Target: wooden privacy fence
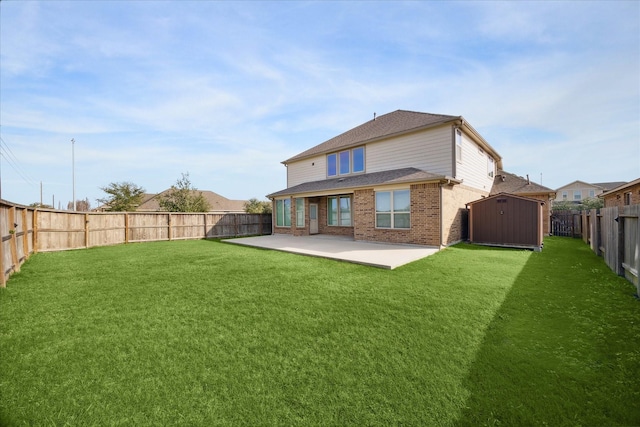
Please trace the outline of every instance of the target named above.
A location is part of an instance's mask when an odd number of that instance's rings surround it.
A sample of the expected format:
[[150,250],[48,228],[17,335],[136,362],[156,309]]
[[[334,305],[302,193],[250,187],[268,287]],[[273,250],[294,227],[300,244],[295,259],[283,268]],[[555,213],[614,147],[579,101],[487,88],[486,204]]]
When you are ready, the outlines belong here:
[[581,211],[573,210],[566,211],[553,211],[551,219],[552,229],[551,231],[552,235],[568,237],[579,237],[582,235],[581,218]]
[[75,212],[37,209],[0,201],[0,233],[2,237],[0,245],[0,286],[4,287],[10,274],[19,271],[21,266],[33,252],[57,251],[136,242],[234,237],[271,234],[272,230],[271,214],[221,213],[179,213],[157,212]]
[[640,205],[631,205],[627,206],[603,208],[598,210],[584,211],[581,216],[582,224],[582,238],[596,254],[603,257],[607,265],[617,274],[624,277],[635,285],[640,296],[640,286],[638,273],[640,269]]

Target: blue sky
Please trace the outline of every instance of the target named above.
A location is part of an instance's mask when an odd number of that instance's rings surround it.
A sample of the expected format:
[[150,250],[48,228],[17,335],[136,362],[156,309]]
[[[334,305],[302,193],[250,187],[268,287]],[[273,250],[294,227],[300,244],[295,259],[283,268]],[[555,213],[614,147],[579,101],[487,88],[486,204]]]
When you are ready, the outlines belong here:
[[[640,2],[228,2],[187,1],[2,1],[0,5],[0,115],[2,198],[24,205],[39,201],[42,181],[44,203],[72,201],[72,167],[75,163],[76,199],[89,198],[94,208],[108,183],[130,181],[154,193],[168,188],[186,172],[197,189],[213,191],[232,199],[260,198],[286,187],[286,169],[280,162],[379,115],[399,109],[464,116],[502,156],[505,169],[555,189],[577,179],[589,182],[629,181],[640,177]],[[73,164],[71,138],[76,140]]]

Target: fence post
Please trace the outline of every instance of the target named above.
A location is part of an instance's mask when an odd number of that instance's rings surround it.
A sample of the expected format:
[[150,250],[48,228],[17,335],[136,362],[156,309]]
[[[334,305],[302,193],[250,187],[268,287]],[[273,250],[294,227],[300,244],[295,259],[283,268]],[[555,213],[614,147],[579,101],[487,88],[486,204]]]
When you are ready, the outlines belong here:
[[624,231],[625,219],[621,212],[622,208],[618,207],[618,214],[617,218],[618,222],[618,228],[617,253],[616,273],[620,276],[625,276],[625,271],[623,265],[624,261],[625,249],[625,233]]
[[13,265],[12,266],[15,272],[20,272],[20,265],[17,252],[17,241],[16,237],[17,231],[15,225],[15,215],[16,207],[12,206],[9,211],[9,219],[10,241],[10,247]]
[[601,233],[601,229],[600,210],[595,208],[592,212],[592,220],[594,232],[591,240],[595,240],[594,245],[594,251],[597,256],[602,256],[602,253],[600,249],[602,240]]
[[[6,270],[4,264],[4,231],[3,227],[0,226],[0,270],[1,270],[0,287],[5,288],[6,286],[6,274],[5,276]],[[2,223],[0,219],[0,225]],[[1,216],[4,218],[4,215]]]
[[33,215],[33,220],[32,218],[33,224],[33,252],[37,254],[39,242],[38,241],[38,210],[34,208]]
[[28,228],[27,215],[27,210],[26,208],[22,210],[22,218],[23,230],[24,234],[23,235],[23,248],[25,260],[29,258],[30,254],[29,247]]
[[129,243],[129,213],[125,212],[124,215],[124,225],[125,239],[124,237],[125,244],[128,243]]
[[168,240],[171,241],[172,239],[172,217],[171,213],[168,213]]
[[84,225],[85,241],[85,248],[89,248],[90,233],[89,226],[89,217],[88,213],[85,213],[84,215],[85,227]]
[[237,237],[238,235],[238,214],[234,214],[234,237]]

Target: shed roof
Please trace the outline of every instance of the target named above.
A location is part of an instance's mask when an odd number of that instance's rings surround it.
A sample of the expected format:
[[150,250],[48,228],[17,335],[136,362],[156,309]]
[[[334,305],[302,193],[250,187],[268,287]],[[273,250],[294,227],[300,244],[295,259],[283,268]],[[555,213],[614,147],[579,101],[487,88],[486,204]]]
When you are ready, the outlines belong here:
[[538,204],[544,205],[546,203],[540,200],[527,197],[504,192],[504,193],[493,194],[487,197],[484,197],[480,199],[467,203],[466,206],[475,205],[473,204],[481,203],[497,198],[512,198],[526,201],[531,202]]
[[416,168],[403,168],[401,169],[391,170],[365,174],[361,174],[303,183],[268,195],[268,198],[297,194],[310,193],[320,193],[330,191],[351,190],[357,188],[369,187],[377,185],[384,185],[417,182],[429,182],[448,180],[452,182],[458,183],[461,182],[452,178],[427,172]]

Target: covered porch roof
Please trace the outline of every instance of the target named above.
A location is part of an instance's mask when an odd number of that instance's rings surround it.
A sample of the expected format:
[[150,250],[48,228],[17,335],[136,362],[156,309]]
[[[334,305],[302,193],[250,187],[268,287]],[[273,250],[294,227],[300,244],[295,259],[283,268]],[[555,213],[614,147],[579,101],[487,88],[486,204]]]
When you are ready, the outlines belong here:
[[404,168],[399,169],[370,173],[344,176],[323,180],[307,182],[267,195],[267,197],[271,199],[284,196],[301,195],[312,196],[329,194],[343,191],[346,192],[361,188],[368,188],[374,186],[406,183],[427,182],[440,182],[454,184],[458,184],[462,181],[447,176],[435,174],[415,168]]

